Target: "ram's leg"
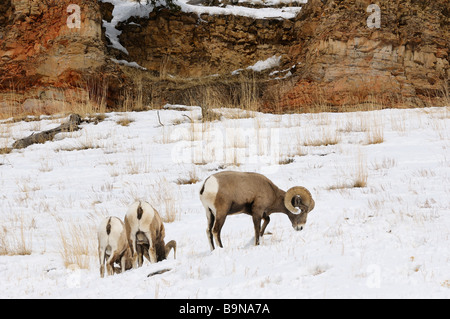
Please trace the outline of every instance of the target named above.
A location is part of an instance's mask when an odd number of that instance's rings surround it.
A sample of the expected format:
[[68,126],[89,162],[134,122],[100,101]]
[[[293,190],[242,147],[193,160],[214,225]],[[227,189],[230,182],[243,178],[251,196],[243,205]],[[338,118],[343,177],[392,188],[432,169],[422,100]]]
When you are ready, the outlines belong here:
[[210,244],[210,249],[211,251],[214,250],[214,243],[212,231],[215,220],[215,218],[210,208],[206,208],[207,226],[206,232],[208,240],[209,246]]
[[157,263],[157,258],[156,251],[154,247],[150,246],[149,248],[149,252],[150,262],[153,263]]
[[263,231],[261,231],[261,220],[264,214],[264,209],[257,207],[259,206],[256,206],[252,207],[252,216],[254,225],[255,235],[255,244],[256,246],[260,244],[260,238],[267,225],[266,222],[266,218],[265,220],[265,224],[263,227]]
[[151,261],[148,251],[148,245],[142,245],[142,249],[143,255],[150,263]]
[[221,248],[223,248],[220,235],[221,231],[222,228],[226,218],[226,212],[220,213],[218,210],[216,213],[214,224],[212,231],[216,245],[220,247]]
[[136,250],[137,248],[137,254],[136,254],[137,259],[138,267],[142,267],[143,263],[143,258],[145,254],[145,246],[143,245],[138,244]]
[[108,276],[114,275],[115,274],[114,267],[114,263],[117,258],[118,257],[116,253],[112,253],[112,254],[108,259],[106,263],[107,272]]
[[137,241],[136,234],[130,236],[130,242],[132,258],[132,267],[135,269],[139,267],[139,257]]
[[152,236],[150,232],[144,232],[144,234],[146,237],[148,241],[149,245],[148,252],[149,258],[151,263],[156,263],[157,261],[156,251],[154,245],[155,247],[155,242],[152,238]]
[[261,234],[261,220],[259,216],[254,216],[253,214],[253,219],[255,234],[255,244],[256,246],[260,244],[260,239],[259,241]]
[[124,253],[120,259],[121,269],[121,273],[124,273],[126,269],[126,259],[127,261],[126,253]]
[[267,226],[268,225],[270,221],[270,217],[266,215],[265,214],[263,218],[264,220],[263,224],[262,226],[260,235],[261,237],[263,236]]
[[105,249],[101,248],[98,249],[99,256],[100,270],[100,274],[101,278],[104,278],[105,268],[105,259],[106,261]]

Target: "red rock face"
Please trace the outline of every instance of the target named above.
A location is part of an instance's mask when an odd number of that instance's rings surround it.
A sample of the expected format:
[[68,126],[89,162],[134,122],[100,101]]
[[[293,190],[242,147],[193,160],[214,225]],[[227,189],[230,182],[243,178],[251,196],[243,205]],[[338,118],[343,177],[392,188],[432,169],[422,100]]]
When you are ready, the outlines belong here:
[[[1,9],[2,23],[0,27],[0,107],[6,104],[19,107],[23,105],[25,111],[37,111],[51,113],[70,103],[83,101],[91,94],[87,79],[91,76],[101,80],[102,74],[102,68],[105,68],[106,61],[103,44],[101,40],[101,17],[97,2],[93,0],[88,1],[84,0],[12,0]],[[69,5],[78,5],[80,10],[79,19],[74,10],[70,10]],[[79,28],[75,26],[79,20]]]
[[[380,28],[369,28],[367,24],[369,0],[310,0],[294,21],[261,20],[232,16],[202,16],[200,20],[195,14],[163,10],[152,13],[148,19],[140,19],[138,24],[124,24],[119,26],[123,32],[120,40],[130,53],[126,61],[135,61],[150,71],[129,70],[111,61],[110,56],[119,60],[126,59],[107,47],[102,30],[102,11],[97,0],[3,0],[0,5],[0,113],[11,109],[28,112],[51,113],[65,108],[72,103],[88,103],[101,104],[113,108],[121,104],[125,90],[134,89],[133,79],[142,79],[143,96],[153,96],[154,92],[145,92],[146,88],[161,87],[160,99],[172,103],[170,96],[180,96],[176,82],[170,83],[172,89],[164,90],[167,84],[154,75],[164,71],[182,77],[207,76],[213,74],[229,74],[233,70],[246,67],[274,55],[281,55],[283,64],[279,69],[288,69],[296,65],[294,75],[285,82],[267,82],[267,89],[261,104],[267,110],[306,109],[320,105],[327,105],[338,111],[344,107],[372,101],[387,107],[399,105],[428,105],[436,102],[447,92],[450,73],[450,4],[448,0],[420,1],[416,0],[376,1],[380,8]],[[79,28],[70,28],[67,21],[74,12],[67,7],[74,4],[80,8]],[[111,8],[103,4],[103,16],[110,15]]]
[[367,7],[374,1],[329,1],[311,0],[297,18],[296,27],[300,41],[291,47],[290,55],[293,60],[299,62],[297,84],[283,98],[281,108],[300,108],[316,105],[344,106],[373,101],[383,106],[408,105],[423,106],[444,95],[450,77],[450,3],[446,1],[416,1],[412,0],[388,1],[378,1],[381,17],[380,28],[368,28],[367,19],[372,12],[367,13]]

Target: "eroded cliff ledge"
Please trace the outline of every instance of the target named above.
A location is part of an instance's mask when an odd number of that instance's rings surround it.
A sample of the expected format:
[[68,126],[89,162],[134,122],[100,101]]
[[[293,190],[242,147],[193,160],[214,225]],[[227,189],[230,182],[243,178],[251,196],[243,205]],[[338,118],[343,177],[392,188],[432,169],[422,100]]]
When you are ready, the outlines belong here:
[[[117,38],[128,53],[113,48],[105,32],[105,22],[113,18],[113,5],[95,0],[5,0],[0,5],[0,111],[51,112],[60,111],[72,103],[94,103],[112,109],[123,106],[123,102],[139,96],[143,104],[157,106],[163,103],[201,103],[203,87],[207,86],[217,93],[224,92],[223,100],[237,96],[238,88],[250,83],[262,110],[307,110],[313,106],[324,105],[338,111],[345,106],[374,101],[386,107],[404,105],[410,106],[439,105],[448,93],[450,54],[450,3],[446,0],[416,0],[378,1],[381,11],[381,27],[372,29],[368,28],[366,21],[369,14],[366,10],[371,0],[310,0],[296,18],[258,18],[228,14],[216,14],[212,15],[158,8],[145,17],[131,17],[115,26],[123,33]],[[244,68],[273,56],[280,56],[280,66],[269,71],[285,70],[280,76],[269,76],[270,72],[250,74],[248,78],[232,75],[232,71]],[[67,6],[77,4],[81,9],[81,28],[67,27]],[[135,62],[140,68],[130,67],[119,61]]]
[[[0,110],[7,113],[34,112],[52,113],[64,110],[70,103],[89,103],[89,100],[96,100],[107,82],[109,103],[114,104],[115,89],[121,85],[121,73],[117,66],[109,62],[102,38],[102,19],[97,1],[90,0],[7,0],[0,8]],[[80,28],[70,28],[66,22],[71,13],[67,9],[72,3],[80,6]]]
[[367,19],[370,14],[366,10],[373,1],[368,0],[348,1],[328,1],[310,0],[296,19],[295,28],[299,41],[291,47],[290,57],[299,63],[297,84],[283,98],[282,107],[295,109],[305,105],[324,104],[338,106],[350,105],[372,101],[387,106],[405,105],[422,106],[435,103],[440,104],[443,98],[448,100],[448,85],[450,74],[450,2],[445,0],[429,1],[408,0],[386,1],[378,1],[381,16],[380,27],[370,29],[367,25]]
[[165,10],[152,11],[148,18],[132,18],[119,25],[118,29],[122,30],[120,41],[129,53],[128,59],[136,62],[147,69],[159,72],[163,70],[167,73],[175,76],[190,77],[198,77],[219,74],[230,73],[235,70],[249,66],[260,60],[264,60],[275,55],[285,55],[296,38],[293,29],[294,21],[281,19],[255,19],[250,17],[230,15],[211,15]]

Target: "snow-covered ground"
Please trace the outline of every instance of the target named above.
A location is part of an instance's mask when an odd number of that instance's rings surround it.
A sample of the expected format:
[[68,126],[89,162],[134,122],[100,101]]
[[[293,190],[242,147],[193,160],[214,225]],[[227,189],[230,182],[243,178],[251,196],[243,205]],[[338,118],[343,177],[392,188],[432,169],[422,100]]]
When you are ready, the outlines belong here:
[[[24,297],[65,298],[309,298],[385,297],[450,298],[450,165],[449,140],[450,113],[448,108],[400,109],[368,112],[277,115],[244,112],[239,110],[216,110],[224,114],[221,120],[205,123],[199,122],[200,108],[179,106],[178,110],[169,109],[159,111],[161,126],[156,111],[105,114],[105,120],[97,124],[83,124],[81,130],[57,135],[54,141],[0,155],[0,252],[11,255],[0,255],[0,298]],[[228,216],[222,232],[223,248],[210,252],[205,233],[206,219],[198,194],[204,178],[221,170],[253,171],[263,173],[284,190],[298,184],[310,189],[316,203],[304,231],[296,232],[285,215],[274,213],[260,246],[253,246],[253,225],[249,215]],[[123,217],[129,204],[136,199],[147,199],[158,209],[163,217],[175,219],[166,223],[166,240],[175,239],[178,244],[177,257],[155,264],[146,263],[141,268],[103,279],[99,275],[96,247],[96,228],[102,218],[111,215]],[[44,119],[35,122],[0,123],[0,149],[29,134],[54,127],[67,119]],[[162,268],[172,268],[169,272],[151,277],[146,275]],[[19,255],[24,250],[31,254]]]

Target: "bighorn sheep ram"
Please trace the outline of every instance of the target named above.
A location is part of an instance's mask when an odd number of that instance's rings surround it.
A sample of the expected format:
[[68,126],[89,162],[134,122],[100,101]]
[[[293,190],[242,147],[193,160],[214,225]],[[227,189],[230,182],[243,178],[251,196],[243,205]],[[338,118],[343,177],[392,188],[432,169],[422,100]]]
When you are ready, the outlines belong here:
[[144,255],[152,264],[166,259],[173,247],[174,252],[174,258],[176,258],[176,242],[172,240],[166,244],[164,243],[165,229],[162,220],[159,214],[148,202],[138,201],[131,205],[125,217],[125,227],[129,244],[131,248],[133,257],[133,267],[142,267]]
[[101,223],[98,230],[98,249],[100,265],[100,274],[103,279],[105,271],[105,262],[107,258],[106,264],[107,274],[112,275],[118,270],[114,268],[114,263],[119,263],[121,272],[132,268],[132,261],[131,250],[129,246],[124,225],[124,224],[118,217],[109,217],[104,220]]
[[[207,228],[207,234],[211,250],[214,250],[213,236],[216,243],[219,247],[223,247],[220,235],[221,230],[227,216],[236,213],[245,213],[251,215],[253,219],[255,234],[255,245],[259,245],[259,240],[270,221],[270,213],[280,212],[286,214],[290,220],[295,231],[302,230],[306,222],[308,214],[314,207],[315,203],[310,193],[306,188],[299,186],[291,188],[286,192],[278,188],[276,185],[263,175],[255,173],[226,171],[217,173],[212,175],[206,179],[200,191],[200,199],[206,211],[207,219],[208,223]],[[261,229],[261,220],[264,219],[264,223]]]

